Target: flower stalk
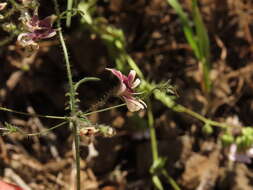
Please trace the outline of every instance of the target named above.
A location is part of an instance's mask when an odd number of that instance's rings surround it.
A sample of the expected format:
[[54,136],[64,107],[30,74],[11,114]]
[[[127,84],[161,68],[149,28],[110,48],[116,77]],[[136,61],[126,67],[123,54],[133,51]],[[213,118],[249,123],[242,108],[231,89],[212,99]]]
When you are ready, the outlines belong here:
[[[63,50],[66,67],[68,80],[69,86],[69,107],[71,116],[74,116],[77,112],[76,100],[75,98],[76,92],[73,81],[72,76],[71,68],[69,58],[67,49],[63,36],[61,29],[61,22],[59,18],[57,21],[58,32],[60,40]],[[74,136],[75,152],[76,173],[76,189],[79,190],[81,189],[80,178],[80,156],[79,141],[80,141],[78,133],[77,125],[75,121],[69,121],[69,127],[72,128],[72,132]],[[57,0],[53,0],[55,5],[55,10],[58,17],[60,14],[60,12]]]

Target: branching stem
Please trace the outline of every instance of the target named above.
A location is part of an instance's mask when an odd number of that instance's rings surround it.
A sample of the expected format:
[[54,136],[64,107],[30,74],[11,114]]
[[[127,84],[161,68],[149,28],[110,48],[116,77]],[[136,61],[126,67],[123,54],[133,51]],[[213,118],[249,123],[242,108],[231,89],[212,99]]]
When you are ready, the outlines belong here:
[[[61,45],[63,49],[64,56],[66,67],[68,80],[69,86],[69,107],[71,116],[75,116],[76,115],[78,111],[77,108],[76,101],[75,97],[76,93],[73,82],[72,77],[72,75],[70,63],[67,49],[63,36],[61,29],[61,23],[59,18],[57,21],[57,25],[59,30],[58,32]],[[69,125],[71,129],[72,127],[72,132],[74,136],[75,150],[76,173],[76,189],[79,190],[81,189],[80,180],[80,159],[79,142],[79,138],[77,126],[75,121],[69,121]],[[60,14],[60,12],[57,0],[52,0],[54,1],[56,14],[59,16]]]

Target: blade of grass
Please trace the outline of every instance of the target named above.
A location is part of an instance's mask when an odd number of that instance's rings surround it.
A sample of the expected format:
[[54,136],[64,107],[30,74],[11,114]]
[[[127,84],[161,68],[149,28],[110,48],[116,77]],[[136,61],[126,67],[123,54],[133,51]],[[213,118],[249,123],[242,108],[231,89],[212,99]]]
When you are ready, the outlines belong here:
[[207,31],[203,21],[202,16],[199,9],[197,4],[197,0],[193,0],[192,3],[193,17],[195,25],[196,34],[198,42],[198,47],[201,57],[200,55],[200,60],[202,64],[203,70],[203,74],[205,89],[208,92],[210,92],[211,88],[211,82],[209,78],[210,68],[210,43]]
[[193,50],[193,51],[195,55],[198,59],[200,58],[200,54],[196,39],[195,40],[195,35],[193,30],[191,26],[191,22],[186,14],[183,10],[178,0],[167,0],[167,1],[174,10],[175,10],[179,17],[181,21],[183,28],[184,33],[187,41]]

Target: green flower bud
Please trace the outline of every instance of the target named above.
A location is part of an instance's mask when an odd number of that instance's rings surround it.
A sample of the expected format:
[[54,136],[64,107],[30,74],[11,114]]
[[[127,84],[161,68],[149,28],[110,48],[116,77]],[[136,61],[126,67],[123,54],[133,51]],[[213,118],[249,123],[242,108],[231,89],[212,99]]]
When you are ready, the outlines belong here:
[[202,128],[202,132],[207,135],[209,135],[213,133],[213,129],[211,125],[209,124],[205,124]]
[[234,137],[230,134],[226,134],[228,133],[224,134],[221,136],[221,140],[224,146],[227,146],[233,143],[234,141]]

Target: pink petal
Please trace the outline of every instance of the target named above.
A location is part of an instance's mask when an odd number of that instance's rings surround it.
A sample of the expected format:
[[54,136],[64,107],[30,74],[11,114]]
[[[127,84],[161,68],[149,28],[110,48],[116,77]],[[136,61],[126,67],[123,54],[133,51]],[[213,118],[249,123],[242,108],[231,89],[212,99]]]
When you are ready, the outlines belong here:
[[126,85],[122,82],[121,81],[120,86],[116,93],[117,96],[120,96],[125,93],[127,89]]
[[113,73],[112,74],[116,76],[120,81],[123,81],[124,79],[123,75],[120,71],[113,69],[107,68],[105,69],[109,71]]
[[128,79],[129,84],[131,84],[134,80],[136,75],[136,71],[134,70],[132,70],[129,72]]
[[57,17],[54,15],[50,16],[49,16],[43,19],[38,22],[38,26],[42,28],[51,28],[53,24],[53,23]]
[[9,183],[3,182],[5,181],[0,181],[0,190],[23,190],[21,188],[15,185]]

